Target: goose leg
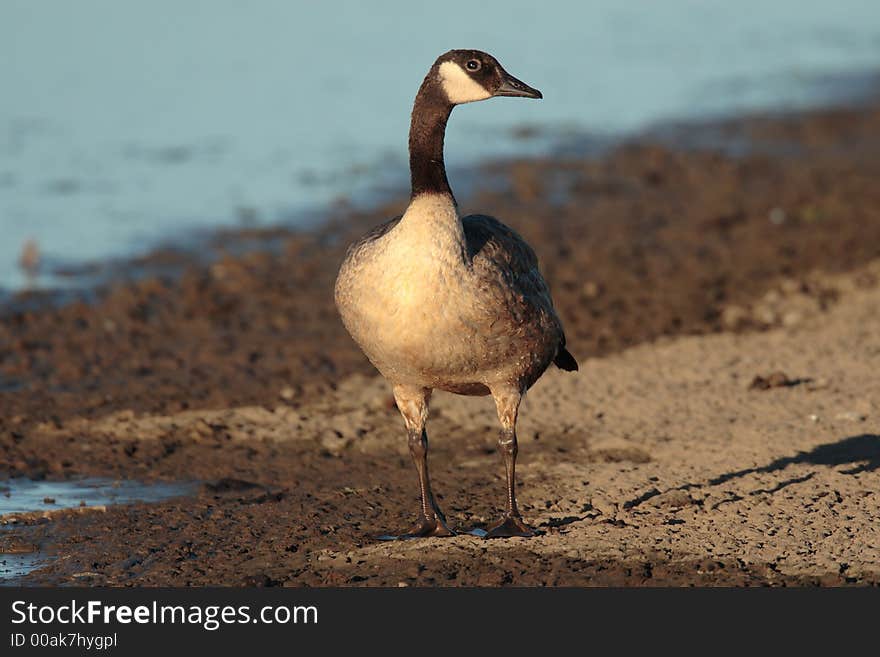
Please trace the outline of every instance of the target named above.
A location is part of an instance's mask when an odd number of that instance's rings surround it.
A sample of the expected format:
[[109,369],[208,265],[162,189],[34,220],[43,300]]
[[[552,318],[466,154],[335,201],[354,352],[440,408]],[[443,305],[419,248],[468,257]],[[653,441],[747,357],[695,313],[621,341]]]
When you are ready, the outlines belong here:
[[490,529],[484,538],[520,537],[530,537],[536,535],[535,531],[524,522],[517,507],[515,491],[515,466],[518,449],[515,427],[522,394],[517,388],[506,388],[499,390],[493,389],[492,393],[502,427],[498,440],[499,450],[503,457],[506,472],[507,494],[507,510],[499,523]]
[[394,385],[394,394],[396,402],[406,424],[410,454],[418,472],[421,501],[420,514],[414,526],[404,534],[379,536],[379,540],[388,540],[407,539],[432,536],[452,536],[456,534],[447,526],[445,517],[436,502],[431,489],[427,463],[428,439],[425,429],[428,413],[428,404],[431,393],[430,389],[412,386]]

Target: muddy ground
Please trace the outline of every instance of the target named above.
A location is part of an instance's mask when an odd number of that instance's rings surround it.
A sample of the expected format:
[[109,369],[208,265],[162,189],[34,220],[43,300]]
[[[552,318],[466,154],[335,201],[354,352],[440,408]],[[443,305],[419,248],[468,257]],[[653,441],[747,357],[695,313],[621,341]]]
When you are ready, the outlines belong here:
[[[181,277],[155,277],[101,289],[96,301],[26,312],[8,308],[0,321],[0,475],[60,479],[85,475],[202,481],[200,495],[161,504],[128,506],[38,520],[0,536],[0,550],[39,549],[58,558],[23,580],[30,584],[127,585],[500,585],[875,584],[880,582],[878,367],[880,360],[880,108],[874,106],[789,116],[742,119],[711,128],[747,153],[685,148],[646,137],[594,159],[568,157],[496,163],[480,171],[493,181],[462,201],[462,211],[490,211],[516,228],[535,246],[582,371],[574,375],[551,371],[534,387],[523,410],[520,434],[520,501],[524,515],[545,533],[537,538],[486,542],[471,536],[387,544],[371,536],[407,526],[417,507],[417,488],[399,417],[386,387],[344,332],[332,304],[332,281],[348,240],[405,206],[405,198],[369,213],[337,208],[328,226],[314,232],[277,231],[274,250],[226,257],[205,266],[196,255]],[[430,424],[432,473],[439,498],[454,528],[486,527],[502,505],[503,484],[491,401],[437,394]],[[707,127],[678,128],[683,143]],[[249,235],[218,237],[221,246]]]

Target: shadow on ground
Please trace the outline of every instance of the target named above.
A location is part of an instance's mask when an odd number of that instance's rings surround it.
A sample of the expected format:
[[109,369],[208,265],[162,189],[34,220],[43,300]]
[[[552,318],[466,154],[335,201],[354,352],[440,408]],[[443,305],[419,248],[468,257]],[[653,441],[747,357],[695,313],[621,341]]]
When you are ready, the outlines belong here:
[[834,466],[853,464],[852,468],[840,471],[844,474],[854,474],[873,471],[880,468],[880,434],[861,434],[842,439],[833,443],[822,444],[807,452],[800,452],[794,456],[779,458],[767,465],[723,474],[710,480],[709,485],[715,486],[733,479],[756,473],[768,473],[780,471],[794,464],[808,464]]
[[[880,434],[861,434],[841,439],[836,442],[819,445],[808,452],[800,452],[793,456],[779,458],[764,466],[749,468],[725,473],[710,479],[704,483],[687,483],[672,489],[684,491],[720,485],[732,480],[754,474],[779,472],[794,464],[808,464],[832,467],[850,465],[854,466],[838,471],[842,474],[853,475],[880,469]],[[785,487],[811,480],[818,473],[810,472],[806,474],[782,481],[771,488],[751,491],[751,495],[777,492]],[[660,494],[659,490],[653,489],[625,503],[624,508],[633,508]],[[715,507],[744,499],[739,494],[720,502]]]

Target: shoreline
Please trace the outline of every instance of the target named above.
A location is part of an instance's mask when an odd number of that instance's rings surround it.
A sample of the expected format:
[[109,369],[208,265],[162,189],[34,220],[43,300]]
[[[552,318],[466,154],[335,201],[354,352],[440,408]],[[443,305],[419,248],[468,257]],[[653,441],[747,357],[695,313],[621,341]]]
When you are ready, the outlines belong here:
[[[582,374],[546,374],[524,409],[522,505],[546,533],[536,540],[495,543],[487,566],[484,543],[466,538],[404,546],[376,546],[368,536],[407,523],[415,493],[397,412],[386,387],[342,329],[332,302],[332,282],[347,244],[369,228],[402,210],[405,198],[366,211],[337,208],[328,223],[311,232],[280,233],[276,250],[223,256],[212,263],[185,262],[179,278],[150,277],[103,290],[92,304],[79,302],[0,316],[0,476],[57,479],[91,476],[204,481],[199,494],[172,502],[117,507],[14,530],[16,539],[62,558],[25,577],[24,583],[99,585],[261,585],[750,584],[862,584],[878,582],[880,560],[869,550],[853,555],[837,540],[847,533],[840,513],[859,518],[851,545],[875,547],[867,518],[880,462],[876,398],[868,354],[880,353],[870,324],[880,284],[880,104],[742,120],[728,128],[767,147],[743,154],[672,148],[656,141],[624,144],[597,158],[537,158],[488,164],[480,170],[498,181],[462,201],[462,212],[489,211],[522,234],[536,250]],[[501,490],[493,423],[479,401],[439,395],[431,422],[433,467],[450,515],[462,526],[490,521]],[[798,382],[762,391],[749,390],[749,380],[779,371]],[[813,531],[824,522],[840,533],[827,543]],[[791,553],[806,540],[813,550],[800,560]],[[792,541],[783,540],[785,522],[797,531]],[[726,527],[703,549],[714,527]]]
[[[483,166],[492,183],[461,202],[462,213],[488,210],[516,229],[534,246],[572,344],[581,356],[600,356],[667,335],[766,328],[782,321],[772,310],[755,314],[750,311],[781,279],[802,276],[816,269],[834,272],[859,266],[880,254],[880,228],[869,216],[877,195],[869,187],[877,148],[872,139],[880,120],[880,105],[826,110],[778,118],[752,117],[734,125],[736,130],[760,143],[794,142],[803,153],[793,158],[789,149],[732,157],[710,150],[676,150],[652,142],[624,144],[600,158],[512,160]],[[128,408],[139,411],[273,401],[282,388],[293,387],[295,400],[317,394],[342,375],[373,371],[338,323],[330,291],[346,245],[375,225],[403,211],[407,200],[401,197],[370,210],[332,209],[325,222],[310,231],[270,229],[274,249],[233,255],[234,248],[220,248],[212,262],[174,251],[158,251],[132,265],[146,268],[145,259],[180,270],[175,276],[153,276],[96,289],[90,299],[0,316],[0,342],[10,346],[0,356],[0,392],[6,398],[7,416],[34,415],[36,420]],[[121,368],[127,391],[101,381],[109,363]],[[803,291],[818,305],[832,303],[820,288]],[[260,239],[266,232],[249,229],[237,235]],[[163,353],[162,359],[136,353],[145,349]],[[254,389],[246,390],[234,380],[243,376]],[[223,234],[221,247],[239,238]]]
[[[240,224],[192,229],[153,240],[148,248],[97,260],[62,261],[43,268],[34,278],[48,277],[48,281],[15,288],[0,286],[0,317],[16,312],[33,311],[78,302],[92,303],[110,288],[150,278],[179,278],[187,268],[208,266],[228,255],[243,256],[255,252],[278,250],[286,239],[306,234],[328,239],[327,230],[344,234],[345,216],[382,216],[388,207],[397,212],[408,193],[408,177],[402,162],[401,170],[394,183],[376,181],[352,199],[342,193],[334,203],[291,210],[289,219],[256,225],[243,218]],[[634,131],[616,134],[527,125],[515,127],[501,137],[524,142],[544,142],[536,151],[523,155],[499,156],[451,167],[450,175],[462,206],[483,192],[504,190],[505,180],[492,182],[474,183],[469,179],[482,175],[497,175],[521,163],[540,162],[594,161],[631,146],[650,145],[687,152],[712,150],[734,158],[767,151],[777,153],[799,147],[800,136],[773,134],[777,125],[797,125],[806,117],[845,112],[863,112],[880,103],[880,73],[874,69],[830,76],[831,80],[847,87],[831,100],[813,101],[806,107],[780,107],[744,112],[721,113],[706,117],[660,119]]]

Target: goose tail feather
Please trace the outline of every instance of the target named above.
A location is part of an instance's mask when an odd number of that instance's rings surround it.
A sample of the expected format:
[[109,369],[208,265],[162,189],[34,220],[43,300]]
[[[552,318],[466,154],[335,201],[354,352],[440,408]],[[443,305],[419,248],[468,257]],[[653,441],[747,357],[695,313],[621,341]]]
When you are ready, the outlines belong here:
[[561,345],[553,361],[556,366],[565,371],[578,371],[579,368],[576,360],[572,355],[564,346]]

